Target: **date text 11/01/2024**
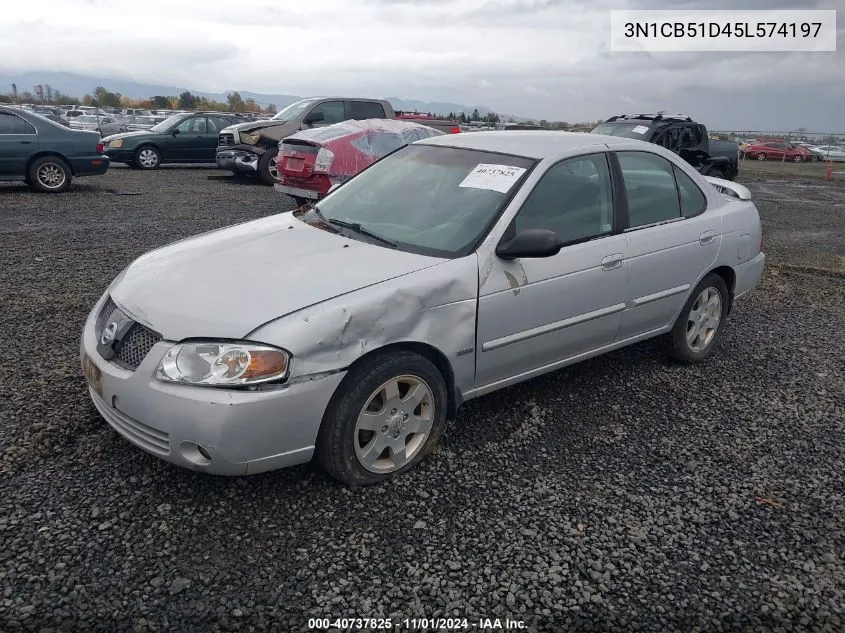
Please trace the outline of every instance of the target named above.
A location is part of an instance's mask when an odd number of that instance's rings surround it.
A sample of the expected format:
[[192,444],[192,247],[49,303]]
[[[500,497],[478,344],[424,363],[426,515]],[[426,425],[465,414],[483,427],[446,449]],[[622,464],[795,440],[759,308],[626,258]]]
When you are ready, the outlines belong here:
[[309,618],[308,623],[308,630],[315,630],[339,629],[344,630],[359,630],[368,629],[393,630],[398,627],[403,631],[457,631],[461,630],[496,631],[519,630],[525,629],[526,625],[523,621],[497,617],[495,618],[480,618],[473,620],[466,618],[403,618],[399,620],[388,618]]
[[822,26],[821,22],[784,23],[772,22],[762,22],[756,23],[740,22],[625,22],[623,35],[627,38],[708,38],[730,37],[739,38],[774,38],[779,36],[785,38],[808,37],[817,38]]

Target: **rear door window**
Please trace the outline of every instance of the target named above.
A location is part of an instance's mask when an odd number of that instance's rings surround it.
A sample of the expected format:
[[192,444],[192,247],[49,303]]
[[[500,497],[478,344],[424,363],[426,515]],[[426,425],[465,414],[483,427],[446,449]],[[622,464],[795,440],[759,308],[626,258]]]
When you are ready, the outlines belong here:
[[0,134],[35,134],[35,128],[25,120],[18,116],[10,113],[0,112]]
[[319,123],[328,124],[338,123],[346,120],[344,102],[340,101],[330,101],[328,102],[324,102],[316,106],[311,110],[311,114],[318,113],[323,113],[324,119]]
[[358,120],[375,119],[382,119],[386,117],[383,105],[380,103],[368,101],[349,101],[349,118]]

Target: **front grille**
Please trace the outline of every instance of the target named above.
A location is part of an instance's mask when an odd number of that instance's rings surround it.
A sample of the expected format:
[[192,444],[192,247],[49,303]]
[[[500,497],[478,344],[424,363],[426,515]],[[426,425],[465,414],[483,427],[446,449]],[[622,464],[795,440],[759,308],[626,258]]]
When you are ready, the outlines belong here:
[[120,343],[119,347],[116,351],[116,359],[118,363],[129,369],[136,370],[153,346],[162,340],[162,336],[142,325],[136,322],[130,328]]
[[234,134],[230,133],[221,133],[219,136],[219,145],[223,146],[226,145],[234,145]]
[[95,325],[95,334],[98,340],[99,339],[108,319],[116,308],[116,305],[109,296],[106,302],[98,315]]

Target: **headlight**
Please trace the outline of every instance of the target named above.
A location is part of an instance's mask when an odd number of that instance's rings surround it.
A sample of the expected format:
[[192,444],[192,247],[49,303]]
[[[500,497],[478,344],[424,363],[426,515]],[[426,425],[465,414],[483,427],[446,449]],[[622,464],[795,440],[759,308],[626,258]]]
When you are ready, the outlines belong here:
[[327,172],[332,164],[334,156],[332,152],[325,148],[320,148],[316,158],[313,170],[317,172]]
[[109,147],[112,148],[120,148],[122,147],[124,142],[123,139],[116,139],[109,142]]
[[242,143],[246,144],[255,145],[258,141],[261,135],[257,135],[242,133],[241,132],[239,136]]
[[285,378],[287,374],[290,356],[286,351],[271,346],[249,343],[224,343],[200,341],[176,344],[168,350],[156,370],[155,377],[162,381],[205,386],[234,386],[255,384]]

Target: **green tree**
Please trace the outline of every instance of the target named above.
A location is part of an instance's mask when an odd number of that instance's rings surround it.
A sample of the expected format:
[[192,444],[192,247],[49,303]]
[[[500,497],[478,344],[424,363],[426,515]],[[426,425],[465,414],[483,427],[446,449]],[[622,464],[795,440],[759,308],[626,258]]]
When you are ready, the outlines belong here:
[[481,117],[477,108],[475,109],[474,109],[472,114],[470,118],[471,121],[480,121]]
[[275,114],[277,113],[277,109],[276,105],[272,103],[268,105],[266,109],[266,113],[271,114]]
[[187,110],[191,110],[196,109],[199,103],[199,98],[195,96],[189,91],[185,91],[179,95],[179,109]]
[[108,91],[104,86],[97,86],[93,93],[93,97],[96,101],[99,107],[120,107],[121,94]]
[[153,104],[155,109],[168,109],[170,106],[170,97],[161,95],[157,95],[150,98]]
[[245,111],[246,105],[243,100],[239,93],[236,91],[228,94],[227,99],[230,111],[235,112],[241,112]]

